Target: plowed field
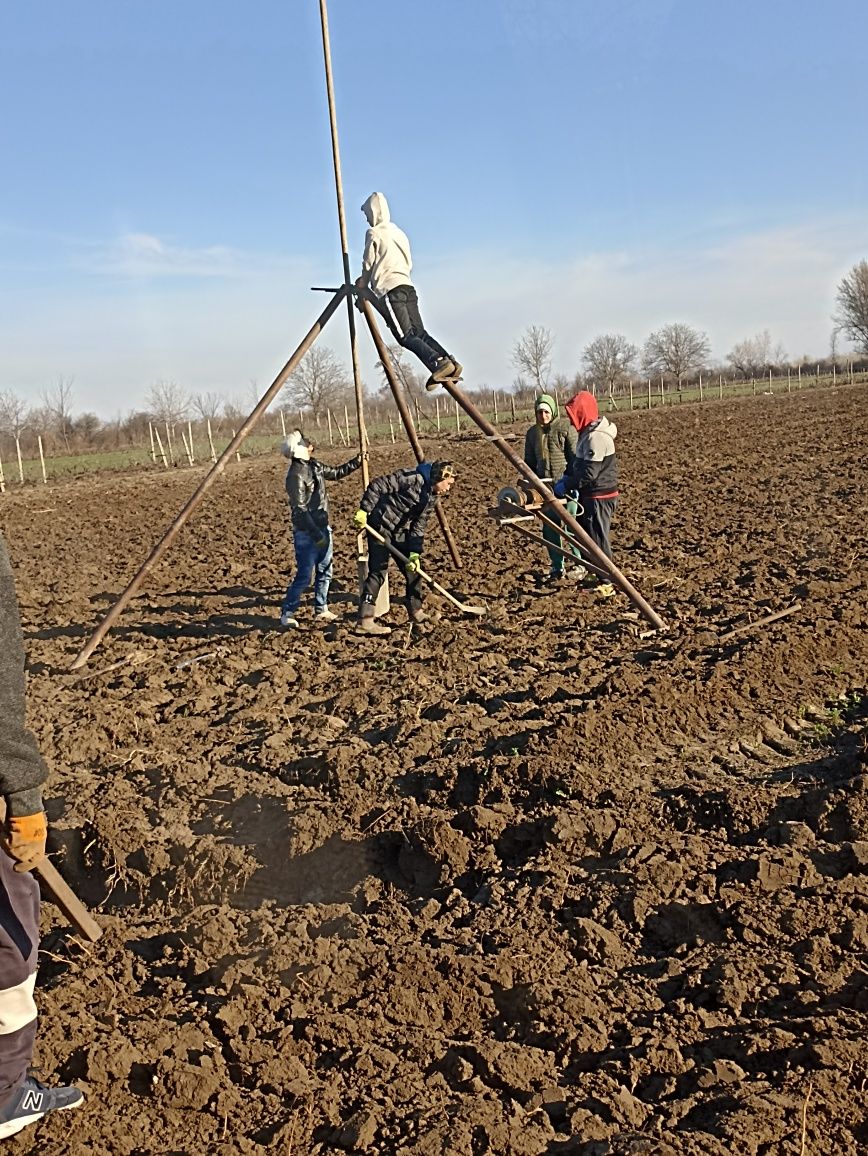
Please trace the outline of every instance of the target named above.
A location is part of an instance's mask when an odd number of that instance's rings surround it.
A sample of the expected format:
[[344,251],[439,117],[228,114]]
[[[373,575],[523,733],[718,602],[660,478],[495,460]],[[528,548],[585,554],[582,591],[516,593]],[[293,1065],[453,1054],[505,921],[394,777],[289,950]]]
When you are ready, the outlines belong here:
[[[354,1152],[424,1156],[583,1154],[848,1154],[868,1149],[868,886],[866,727],[868,436],[864,390],[853,387],[616,416],[624,489],[614,528],[616,558],[671,628],[650,636],[624,599],[538,584],[548,560],[484,515],[498,489],[515,478],[487,443],[469,436],[441,446],[461,472],[446,508],[466,565],[454,573],[433,519],[425,559],[442,580],[491,612],[480,621],[455,615],[412,632],[396,599],[388,639],[353,635],[355,477],[330,487],[338,542],[333,627],[281,631],[276,612],[292,559],[280,457],[233,466],[83,673],[66,669],[79,646],[191,491],[195,471],[91,479],[4,496],[0,513],[17,577],[30,659],[30,722],[54,771],[48,794],[55,862],[107,928],[99,944],[84,946],[46,903],[37,1063],[84,1086],[87,1105],[8,1141],[8,1152],[108,1156]],[[720,642],[721,634],[797,602],[797,613]],[[374,474],[410,462],[393,446],[373,451]]]

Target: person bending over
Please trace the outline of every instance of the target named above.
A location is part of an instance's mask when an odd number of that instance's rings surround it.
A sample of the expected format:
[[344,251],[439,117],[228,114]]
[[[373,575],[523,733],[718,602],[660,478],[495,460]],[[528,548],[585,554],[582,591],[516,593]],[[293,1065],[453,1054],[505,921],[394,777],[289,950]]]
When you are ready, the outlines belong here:
[[[402,469],[372,480],[362,498],[352,523],[361,531],[367,526],[375,530],[408,559],[405,571],[407,608],[411,621],[419,624],[430,618],[423,606],[424,594],[422,581],[418,573],[424,542],[425,529],[432,508],[451,491],[455,478],[455,469],[452,462],[445,461],[423,462],[414,468]],[[385,579],[391,555],[384,545],[369,535],[368,575],[363,586],[359,607],[358,627],[361,632],[382,635],[391,633],[390,628],[375,621],[375,607],[379,591]]]

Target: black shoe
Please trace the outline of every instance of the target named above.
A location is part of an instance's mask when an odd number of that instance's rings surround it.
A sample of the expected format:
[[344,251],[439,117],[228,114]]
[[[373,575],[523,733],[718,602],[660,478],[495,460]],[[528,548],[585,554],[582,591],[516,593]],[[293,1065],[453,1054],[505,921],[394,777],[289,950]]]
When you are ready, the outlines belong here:
[[42,1084],[32,1076],[28,1076],[13,1094],[11,1099],[0,1112],[0,1139],[11,1136],[38,1120],[51,1111],[76,1108],[83,1102],[84,1096],[78,1088],[71,1086],[50,1088]]

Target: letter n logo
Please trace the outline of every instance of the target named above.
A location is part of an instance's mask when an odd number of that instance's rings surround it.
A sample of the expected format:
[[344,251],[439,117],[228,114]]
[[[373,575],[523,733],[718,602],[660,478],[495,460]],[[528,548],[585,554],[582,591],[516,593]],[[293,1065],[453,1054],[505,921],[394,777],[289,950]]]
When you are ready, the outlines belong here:
[[22,1111],[41,1112],[44,1098],[44,1093],[32,1090],[28,1090],[25,1094],[21,1105]]

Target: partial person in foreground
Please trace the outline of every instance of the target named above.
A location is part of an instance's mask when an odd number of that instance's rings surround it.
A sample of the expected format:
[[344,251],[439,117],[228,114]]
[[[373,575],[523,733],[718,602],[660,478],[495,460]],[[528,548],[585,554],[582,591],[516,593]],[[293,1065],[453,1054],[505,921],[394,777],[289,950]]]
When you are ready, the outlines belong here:
[[426,383],[426,388],[431,391],[444,381],[459,379],[464,367],[426,331],[420,314],[416,290],[410,278],[412,263],[409,240],[404,232],[391,221],[388,204],[383,193],[373,192],[361,207],[370,226],[366,233],[361,275],[356,282],[356,287],[362,294],[370,290],[391,331],[402,346],[414,354],[425,366],[431,375]]
[[[575,455],[576,433],[571,423],[565,418],[560,417],[556,398],[541,392],[535,399],[535,422],[526,433],[524,448],[524,461],[539,477],[550,481],[561,479]],[[556,582],[565,578],[573,582],[586,576],[587,571],[581,564],[581,554],[577,548],[569,546],[577,564],[567,570],[563,556],[557,549],[549,549],[550,566],[549,581]],[[544,523],[543,536],[551,546],[566,548],[567,543],[555,529]],[[575,500],[564,498],[568,513],[576,515],[578,506]],[[550,521],[561,522],[557,512],[549,510]]]
[[0,788],[6,808],[0,840],[0,1048],[0,1139],[11,1136],[53,1110],[75,1108],[83,1102],[82,1093],[75,1087],[47,1087],[28,1074],[35,1041],[37,1013],[34,997],[38,949],[40,896],[37,882],[30,873],[45,857],[47,829],[41,790],[47,776],[47,769],[25,724],[23,640],[12,572],[4,540],[0,536]]
[[[404,469],[372,480],[362,498],[352,523],[359,531],[369,527],[375,530],[408,559],[405,570],[407,611],[412,622],[421,624],[431,617],[424,608],[424,586],[419,574],[427,521],[434,506],[451,491],[455,478],[455,469],[450,461],[421,462],[417,467]],[[386,576],[391,555],[385,545],[369,535],[368,574],[363,586],[359,606],[358,629],[362,633],[386,635],[391,632],[389,627],[375,620],[375,608],[378,594]]]
[[[554,494],[562,500],[572,496],[583,508],[579,518],[580,525],[607,557],[612,558],[610,531],[612,519],[618,502],[618,462],[615,447],[617,428],[606,416],[600,416],[596,398],[589,391],[580,391],[565,405],[565,411],[577,434],[575,453],[563,476],[554,486]],[[613,596],[616,591],[611,583],[601,581],[593,574],[585,580],[603,597]]]
[[357,456],[339,467],[328,466],[314,458],[315,445],[298,430],[294,430],[281,445],[281,452],[289,461],[285,484],[291,511],[296,573],[286,592],[281,609],[281,626],[298,627],[297,615],[304,592],[314,581],[314,619],[321,623],[333,622],[338,617],[328,608],[328,596],[333,573],[333,538],[330,524],[326,480],[341,480],[361,467],[361,457]]

